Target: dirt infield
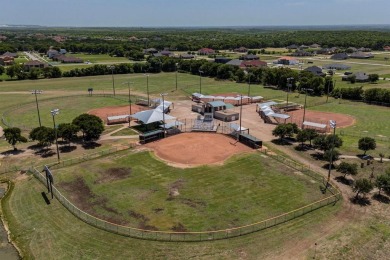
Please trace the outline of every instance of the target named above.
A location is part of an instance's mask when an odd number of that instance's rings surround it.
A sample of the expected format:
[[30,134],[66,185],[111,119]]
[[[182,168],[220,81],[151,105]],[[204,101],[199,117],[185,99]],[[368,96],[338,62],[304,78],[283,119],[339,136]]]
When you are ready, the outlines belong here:
[[[107,119],[107,116],[124,115],[128,115],[129,113],[129,107],[130,106],[127,105],[123,106],[110,106],[91,110],[86,113],[91,114],[98,116],[99,117],[106,123]],[[133,114],[147,109],[147,108],[142,106],[136,105],[131,105],[132,112]]]
[[184,133],[145,145],[147,147],[155,151],[156,156],[167,162],[177,166],[187,167],[200,166],[198,165],[223,163],[228,158],[235,154],[253,151],[252,149],[240,143],[233,144],[237,141],[221,134],[205,133]]
[[[326,112],[314,111],[306,110],[305,119],[305,121],[307,121],[329,125],[329,120],[335,120],[337,124],[337,127],[340,128],[347,127],[355,124],[355,118],[352,116],[343,114]],[[291,117],[291,119],[286,121],[296,123],[299,127],[302,123],[303,115],[304,110],[302,108],[301,110],[297,110],[288,112],[288,113]]]

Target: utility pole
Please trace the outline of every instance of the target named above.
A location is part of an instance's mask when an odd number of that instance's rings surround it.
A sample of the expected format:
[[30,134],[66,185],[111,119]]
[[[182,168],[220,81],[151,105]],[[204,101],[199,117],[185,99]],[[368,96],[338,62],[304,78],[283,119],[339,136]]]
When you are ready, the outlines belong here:
[[112,66],[107,66],[107,68],[111,69],[112,75],[112,81],[113,93],[114,97],[116,95],[115,90],[114,75],[113,73],[114,71],[115,66],[111,65]]
[[329,123],[331,128],[333,128],[333,137],[331,149],[330,154],[329,164],[328,175],[326,187],[325,191],[329,186],[331,173],[331,171],[333,160],[333,154],[335,143],[335,139],[336,125],[336,121],[332,120],[330,120]]
[[132,109],[131,104],[132,106],[131,95],[131,91],[130,84],[133,82],[127,81],[129,82],[125,82],[121,84],[127,84],[128,88],[128,94],[129,110],[129,128],[131,125],[131,121]]
[[200,82],[200,86],[199,93],[202,94],[202,76],[201,76],[203,72],[204,71],[199,70],[199,74],[200,78],[199,76]]
[[57,153],[58,162],[60,162],[60,156],[58,144],[58,139],[57,128],[55,122],[55,116],[59,114],[59,109],[55,109],[51,110],[51,113],[53,121],[53,125],[55,132],[55,137]]

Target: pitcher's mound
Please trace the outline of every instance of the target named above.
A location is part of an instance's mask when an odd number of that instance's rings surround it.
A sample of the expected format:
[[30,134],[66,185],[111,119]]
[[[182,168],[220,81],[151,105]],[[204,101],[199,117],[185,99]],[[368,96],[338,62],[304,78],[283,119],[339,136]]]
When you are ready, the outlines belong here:
[[159,141],[147,144],[145,146],[154,150],[157,157],[161,158],[162,160],[183,166],[189,166],[187,167],[209,164],[223,163],[228,158],[235,154],[252,151],[252,149],[238,142],[231,138],[221,134],[201,133],[185,133],[163,139]]

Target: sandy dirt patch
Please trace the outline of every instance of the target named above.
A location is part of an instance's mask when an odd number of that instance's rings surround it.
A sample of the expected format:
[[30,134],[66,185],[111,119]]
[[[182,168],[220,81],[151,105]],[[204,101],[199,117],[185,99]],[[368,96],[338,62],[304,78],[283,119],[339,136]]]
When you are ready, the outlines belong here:
[[[344,114],[325,112],[316,111],[312,111],[306,110],[305,121],[307,121],[324,124],[329,125],[329,120],[335,120],[337,124],[337,127],[340,128],[351,126],[355,124],[355,118],[352,116]],[[288,112],[288,113],[291,117],[291,121],[299,126],[302,124],[303,114],[304,110],[302,108],[301,110],[297,110]]]
[[[89,114],[95,115],[99,117],[106,123],[107,123],[107,116],[124,115],[128,115],[130,111],[128,104],[123,106],[111,106],[100,108],[95,109],[88,111],[88,115]],[[136,105],[131,105],[131,109],[133,114],[138,112],[141,111],[147,110],[147,107]]]
[[165,161],[183,165],[192,166],[221,163],[233,155],[240,153],[253,151],[252,149],[240,143],[234,144],[235,140],[222,134],[206,133],[184,133],[175,136],[160,140],[156,142],[150,143],[145,146],[153,150],[158,157]]

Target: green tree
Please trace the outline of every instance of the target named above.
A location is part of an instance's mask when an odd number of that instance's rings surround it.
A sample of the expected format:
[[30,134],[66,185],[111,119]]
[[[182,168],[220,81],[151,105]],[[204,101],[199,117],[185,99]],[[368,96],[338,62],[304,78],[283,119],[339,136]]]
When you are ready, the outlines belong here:
[[79,131],[79,127],[73,124],[69,123],[63,123],[58,125],[58,137],[59,137],[68,142],[69,144],[77,138],[77,132]]
[[1,65],[0,66],[0,75],[4,73],[5,72],[5,68]]
[[301,142],[301,147],[305,146],[304,145],[304,141],[305,143],[308,139],[306,132],[304,130],[300,130],[302,131],[299,131],[296,137],[296,140],[299,142]]
[[372,83],[373,83],[379,80],[379,75],[377,74],[369,74],[368,76],[368,80]]
[[375,185],[378,189],[378,193],[380,196],[382,190],[383,191],[390,191],[390,173],[384,173],[386,174],[382,174],[376,177]]
[[337,149],[328,149],[330,150],[326,150],[323,155],[324,160],[328,160],[328,162],[331,158],[332,155],[332,162],[333,162],[339,159],[340,153]]
[[358,165],[356,163],[352,163],[342,162],[337,166],[337,171],[338,171],[344,174],[343,178],[344,177],[345,179],[347,175],[352,175],[354,176],[358,174]]
[[337,135],[333,136],[334,135],[318,135],[315,139],[314,137],[313,143],[316,148],[321,150],[323,151],[330,150],[334,144],[334,147],[341,147],[343,142],[341,138]]
[[355,185],[354,183],[353,191],[357,193],[356,194],[355,199],[358,199],[360,193],[364,195],[368,193],[373,189],[373,185],[369,180],[364,178],[365,179],[362,179],[356,180]]
[[7,142],[12,145],[15,151],[17,150],[16,144],[21,142],[26,143],[27,141],[27,139],[21,135],[21,129],[16,127],[10,127],[12,128],[8,128],[4,129],[4,135]]
[[35,141],[38,141],[38,145],[45,146],[50,146],[55,140],[55,130],[51,128],[43,126],[32,129],[31,132],[29,134],[29,138]]
[[279,124],[272,132],[273,135],[280,138],[281,140],[286,137],[292,137],[296,132],[297,134],[299,130],[296,124],[294,123],[289,123],[287,124]]
[[366,152],[369,150],[375,150],[376,146],[376,140],[370,137],[362,137],[358,142],[358,147],[359,149],[364,151],[364,155],[366,155]]
[[91,141],[96,140],[100,138],[100,136],[104,130],[104,125],[102,120],[98,117],[94,115],[86,114],[81,114],[81,115],[75,118],[71,123],[75,125],[82,131],[83,135],[85,141]]

